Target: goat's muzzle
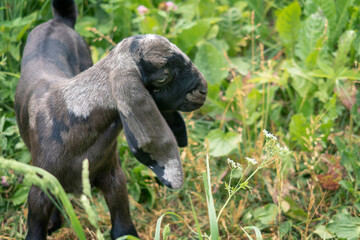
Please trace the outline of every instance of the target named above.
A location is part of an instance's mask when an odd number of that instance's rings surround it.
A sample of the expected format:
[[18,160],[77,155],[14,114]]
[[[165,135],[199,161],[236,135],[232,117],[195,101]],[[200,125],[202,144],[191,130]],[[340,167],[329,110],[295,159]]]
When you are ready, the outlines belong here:
[[197,109],[201,107],[205,102],[207,93],[207,83],[205,79],[202,75],[200,72],[199,75],[200,80],[198,85],[186,95],[186,101],[183,105],[180,110],[186,112],[192,111]]

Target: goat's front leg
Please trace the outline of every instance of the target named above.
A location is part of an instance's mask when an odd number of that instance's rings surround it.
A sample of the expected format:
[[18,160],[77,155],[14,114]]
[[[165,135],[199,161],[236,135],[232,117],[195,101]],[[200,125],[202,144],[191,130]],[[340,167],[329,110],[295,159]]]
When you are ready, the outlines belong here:
[[28,232],[25,240],[39,240],[46,239],[48,228],[49,221],[54,205],[45,193],[38,188],[39,187],[32,186],[29,193],[28,198]]
[[102,191],[107,204],[110,211],[111,217],[112,227],[111,234],[111,238],[115,240],[117,238],[121,236],[128,235],[138,236],[130,216],[128,195],[127,191],[126,182],[126,177],[118,162],[116,160],[115,166],[111,170],[106,173],[104,173],[97,179],[96,186]]

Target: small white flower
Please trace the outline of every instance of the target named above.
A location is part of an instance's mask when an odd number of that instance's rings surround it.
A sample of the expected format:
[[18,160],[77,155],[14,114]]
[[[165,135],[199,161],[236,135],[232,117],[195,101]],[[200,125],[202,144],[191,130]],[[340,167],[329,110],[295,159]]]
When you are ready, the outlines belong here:
[[280,148],[280,150],[281,154],[286,155],[290,155],[292,153],[288,148],[287,146],[284,146]]
[[265,137],[275,140],[277,140],[277,138],[272,134],[266,130],[264,128],[263,132],[265,136]]
[[241,169],[241,164],[235,162],[229,158],[227,160],[227,164],[228,164],[230,168],[235,169]]
[[257,161],[255,159],[247,157],[244,158],[249,162],[249,163],[253,165],[257,164]]

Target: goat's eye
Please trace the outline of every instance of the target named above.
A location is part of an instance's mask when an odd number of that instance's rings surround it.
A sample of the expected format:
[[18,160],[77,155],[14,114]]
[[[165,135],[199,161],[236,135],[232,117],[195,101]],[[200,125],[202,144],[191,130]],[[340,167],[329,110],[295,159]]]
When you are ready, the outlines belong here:
[[163,75],[163,76],[158,78],[154,81],[153,82],[153,86],[157,88],[160,88],[164,86],[170,80],[169,75],[165,74],[167,75]]
[[161,85],[162,84],[166,82],[167,78],[167,76],[166,76],[161,79],[156,80],[156,83]]

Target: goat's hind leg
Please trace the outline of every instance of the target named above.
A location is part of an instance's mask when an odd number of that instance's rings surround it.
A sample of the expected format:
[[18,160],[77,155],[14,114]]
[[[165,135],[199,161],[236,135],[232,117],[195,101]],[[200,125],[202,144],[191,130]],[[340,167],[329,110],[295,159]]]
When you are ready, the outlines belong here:
[[63,220],[62,217],[60,210],[58,208],[54,207],[52,211],[52,212],[48,226],[48,233],[49,235],[53,233],[55,231],[61,227],[62,221]]
[[128,196],[126,185],[126,179],[125,175],[123,171],[120,167],[118,163],[116,163],[114,168],[107,172],[102,174],[98,179],[96,186],[102,191],[107,204],[110,211],[111,217],[112,226],[111,233],[111,238],[115,239],[121,236],[128,235],[138,236],[135,228],[133,224],[130,216]]
[[46,239],[48,228],[49,221],[54,205],[45,193],[41,191],[38,187],[32,186],[29,193],[28,198],[28,232],[25,240],[39,240]]

